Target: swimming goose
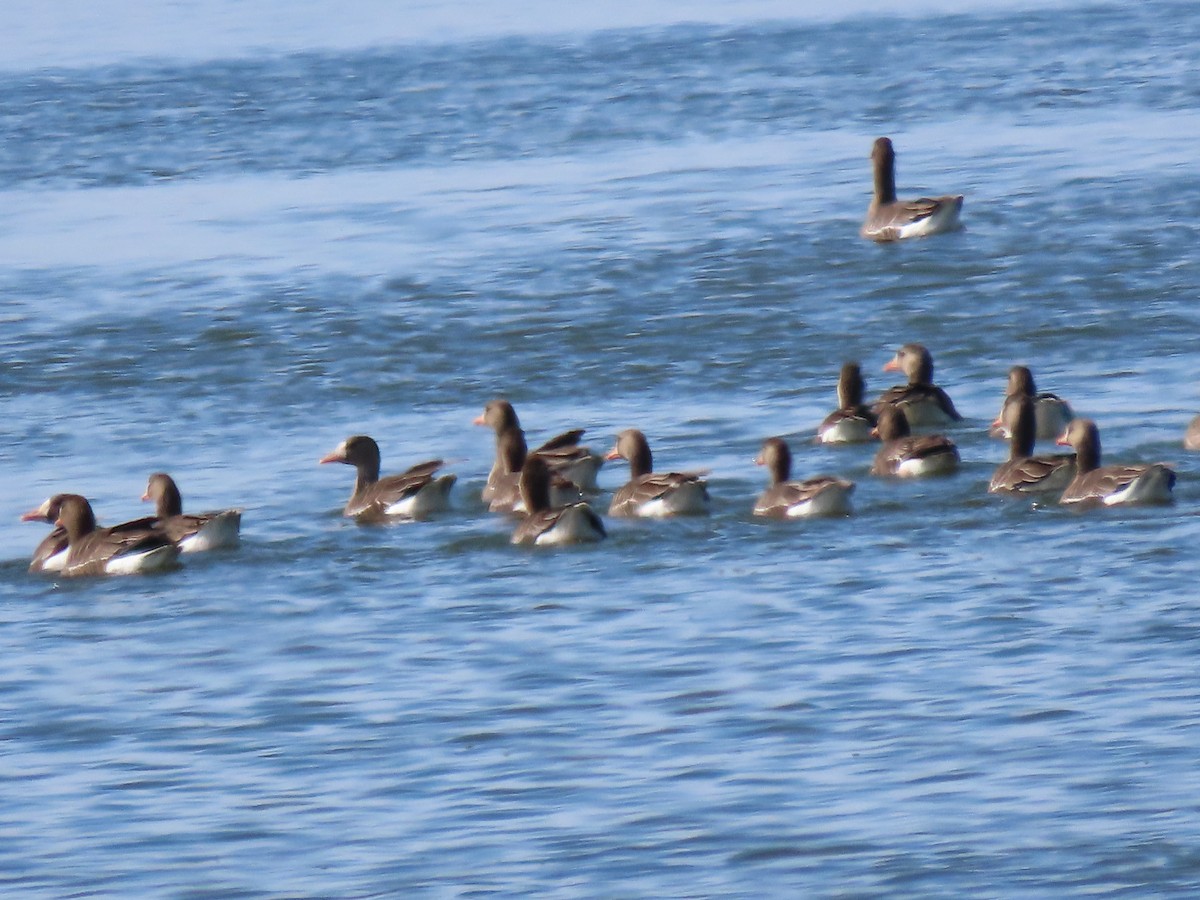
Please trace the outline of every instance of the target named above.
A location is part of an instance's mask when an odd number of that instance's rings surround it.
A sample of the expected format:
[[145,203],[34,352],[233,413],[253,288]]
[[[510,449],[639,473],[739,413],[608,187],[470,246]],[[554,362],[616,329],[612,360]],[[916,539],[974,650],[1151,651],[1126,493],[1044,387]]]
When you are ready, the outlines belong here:
[[197,552],[236,546],[239,542],[242,509],[231,509],[194,514],[183,514],[181,495],[175,482],[168,474],[159,472],[150,475],[142,500],[156,503],[156,525],[164,530],[179,545],[181,552]]
[[357,474],[354,490],[344,509],[344,515],[366,522],[382,521],[388,518],[419,518],[447,508],[449,493],[457,477],[451,473],[434,478],[434,473],[444,465],[440,459],[419,463],[400,474],[380,478],[381,455],[377,442],[364,434],[348,438],[319,460],[320,465],[337,462],[355,466]]
[[[40,541],[33,554],[28,571],[33,572],[43,571],[52,572],[62,571],[66,563],[68,547],[68,537],[65,527],[56,524],[61,503],[66,494],[56,494],[44,501],[40,506],[21,515],[21,521],[44,521],[55,527]],[[154,517],[143,517],[111,527],[115,531],[144,531],[152,528],[154,524]]]
[[860,235],[878,242],[885,242],[930,235],[951,230],[958,226],[964,196],[960,195],[897,201],[895,181],[895,150],[889,138],[880,136],[874,143],[871,155],[874,174],[874,192]]
[[877,417],[883,408],[890,406],[902,408],[910,426],[915,427],[934,425],[942,425],[961,420],[961,416],[944,390],[933,383],[933,361],[930,352],[922,344],[910,343],[902,346],[891,360],[883,366],[883,371],[901,371],[908,377],[908,384],[894,386],[883,393],[871,408]]
[[859,443],[871,441],[871,431],[876,423],[876,416],[862,403],[865,386],[859,363],[847,362],[842,366],[837,387],[838,408],[827,416],[818,428],[817,438],[820,443]]
[[753,515],[786,518],[834,515],[847,515],[851,513],[850,495],[854,488],[852,482],[826,475],[822,475],[799,482],[790,480],[792,457],[787,443],[781,438],[773,437],[765,440],[755,463],[769,468],[769,483],[767,488],[758,498],[753,509]]
[[514,530],[511,540],[513,544],[548,546],[565,544],[599,542],[607,536],[601,517],[585,502],[578,502],[560,507],[551,507],[551,472],[546,460],[537,454],[531,454],[523,465],[520,475],[520,488],[527,513]]
[[1035,414],[1035,439],[1054,440],[1063,432],[1074,415],[1068,403],[1054,393],[1037,391],[1031,371],[1025,366],[1018,365],[1012,367],[1009,372],[1004,403],[992,428],[992,434],[997,437],[1010,438],[1006,412],[1009,405],[1021,396],[1033,399]]
[[[56,528],[61,527],[66,534],[67,550],[60,572],[65,576],[134,574],[162,570],[176,565],[180,550],[165,531],[142,524],[148,520],[141,520],[110,528],[98,528],[91,505],[82,495],[60,494],[50,498],[43,506],[47,515],[53,515]],[[52,571],[43,565],[42,571]]]
[[[488,502],[490,512],[521,514],[526,511],[519,484],[521,470],[529,455],[523,431],[517,426],[513,426],[507,416],[511,408],[505,401],[496,401],[500,406],[501,427],[495,432],[496,458],[481,496]],[[553,506],[565,506],[583,499],[583,490],[561,472],[576,469],[584,479],[595,480],[595,471],[588,472],[588,467],[580,452],[591,457],[596,455],[576,444],[583,430],[574,430],[556,436],[536,451],[551,469],[550,481],[551,501]],[[475,424],[487,424],[487,412],[475,420]]]
[[912,436],[903,409],[893,406],[886,406],[880,413],[876,430],[883,444],[876,454],[871,470],[871,474],[888,476],[913,477],[947,474],[957,470],[959,457],[955,444],[944,435],[930,435]]
[[[517,487],[518,476],[528,454],[526,439],[515,410],[507,400],[495,399],[487,404],[482,414],[473,420],[473,424],[492,427],[496,437],[496,453],[495,460],[482,493],[482,499],[491,504],[501,492],[500,506],[492,505],[493,511],[520,511],[519,491]],[[554,486],[563,480],[570,481],[583,493],[599,493],[596,478],[598,470],[603,464],[603,458],[578,444],[584,429],[574,429],[555,436],[534,451],[540,455],[550,468]],[[555,487],[552,499],[562,490]]]
[[609,460],[621,458],[629,460],[631,480],[616,491],[609,509],[609,515],[632,517],[663,517],[676,515],[705,514],[709,511],[709,497],[703,473],[654,472],[651,452],[644,434],[636,429],[627,429],[618,435],[615,445],[605,458]]
[[1176,478],[1175,471],[1163,464],[1101,466],[1101,445],[1097,426],[1091,419],[1073,419],[1056,443],[1073,447],[1076,455],[1076,475],[1064,491],[1059,502],[1065,504],[1109,505],[1170,502]]
[[[995,470],[988,489],[991,493],[1023,493],[1063,491],[1075,475],[1075,458],[1073,454],[1049,454],[1033,455],[1035,440],[1035,401],[1031,396],[1021,395],[1010,398],[1002,412],[1003,426],[1010,435],[1010,458]],[[1002,425],[1001,420],[997,419],[993,426]]]

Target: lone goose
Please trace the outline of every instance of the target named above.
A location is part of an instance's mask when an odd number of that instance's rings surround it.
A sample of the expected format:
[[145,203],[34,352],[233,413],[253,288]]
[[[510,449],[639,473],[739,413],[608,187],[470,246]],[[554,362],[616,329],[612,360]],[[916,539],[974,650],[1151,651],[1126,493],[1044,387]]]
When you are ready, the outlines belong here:
[[585,502],[578,502],[556,508],[551,506],[550,484],[551,472],[547,462],[537,454],[531,454],[525,462],[520,473],[520,486],[527,515],[517,525],[510,540],[514,544],[541,546],[598,542],[606,538],[606,531],[600,516]]
[[995,437],[1008,438],[1010,434],[1006,412],[1010,404],[1022,396],[1033,399],[1035,414],[1035,439],[1054,440],[1064,431],[1068,423],[1075,417],[1068,403],[1056,394],[1037,391],[1031,371],[1026,366],[1016,365],[1009,370],[1004,403],[991,430]]
[[[1075,458],[1073,454],[1052,454],[1033,455],[1035,440],[1035,402],[1031,396],[1022,395],[1011,398],[1002,411],[1003,426],[1010,435],[1010,458],[995,470],[988,489],[991,493],[1039,493],[1064,490],[1075,474]],[[1001,420],[997,419],[993,426],[1002,425]]]
[[886,406],[902,407],[909,425],[913,427],[942,425],[961,420],[961,416],[944,390],[933,383],[933,357],[925,346],[917,343],[909,343],[902,346],[891,360],[883,366],[883,371],[902,371],[908,379],[908,384],[894,386],[883,393],[871,409],[877,417]]
[[354,466],[357,472],[354,490],[344,509],[344,515],[366,522],[382,521],[388,518],[419,518],[447,508],[449,493],[457,478],[451,473],[434,478],[434,473],[444,465],[440,459],[419,463],[400,474],[380,478],[381,455],[375,439],[365,435],[357,435],[348,438],[319,460],[319,464],[342,463]]
[[863,443],[872,440],[871,433],[876,423],[876,417],[863,402],[865,386],[859,363],[847,362],[842,366],[837,387],[838,408],[827,416],[818,428],[817,438],[820,443]]
[[860,233],[862,237],[881,242],[931,235],[951,230],[958,226],[964,196],[958,195],[897,201],[895,181],[895,152],[891,140],[881,136],[874,143],[871,155],[874,175],[874,194]]
[[851,513],[850,494],[855,489],[852,482],[826,475],[822,475],[799,482],[790,480],[792,457],[787,443],[779,437],[772,437],[765,440],[755,463],[767,467],[769,473],[769,485],[758,498],[753,509],[753,515],[786,518],[835,515],[847,515]]
[[1109,505],[1170,502],[1176,478],[1175,472],[1165,464],[1101,466],[1101,445],[1097,426],[1091,419],[1073,419],[1056,443],[1073,447],[1076,457],[1076,475],[1066,488],[1059,502],[1065,504]]
[[880,412],[877,432],[883,443],[877,452],[871,470],[871,474],[887,476],[912,477],[947,474],[956,470],[959,462],[959,455],[955,444],[944,435],[930,435],[912,436],[903,409],[889,405]]
[[700,473],[654,472],[651,452],[644,434],[636,429],[628,429],[619,433],[615,445],[605,458],[611,461],[620,458],[628,460],[630,465],[630,480],[615,492],[608,515],[628,517],[664,517],[676,515],[707,514],[710,502],[706,482]]
[[241,509],[231,509],[194,514],[183,514],[181,495],[175,482],[168,474],[160,472],[150,475],[142,500],[156,503],[156,525],[164,530],[179,546],[182,553],[197,552],[237,546],[240,538]]

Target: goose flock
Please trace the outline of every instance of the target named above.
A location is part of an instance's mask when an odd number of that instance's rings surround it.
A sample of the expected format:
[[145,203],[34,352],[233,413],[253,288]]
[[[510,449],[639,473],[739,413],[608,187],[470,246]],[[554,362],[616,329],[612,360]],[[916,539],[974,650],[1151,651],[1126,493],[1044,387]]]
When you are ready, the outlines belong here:
[[[581,444],[583,429],[565,431],[530,451],[514,407],[505,399],[494,399],[473,422],[494,432],[495,457],[480,498],[490,511],[514,517],[513,544],[541,546],[595,542],[606,538],[605,522],[588,501],[600,493],[596,475],[605,461],[623,460],[629,464],[629,480],[614,492],[606,513],[611,517],[663,517],[707,514],[711,503],[705,471],[656,471],[648,438],[636,427],[621,431],[609,453],[601,455]],[[1068,404],[1052,393],[1038,392],[1030,369],[1019,365],[1010,369],[1005,395],[990,432],[1009,441],[1009,458],[996,469],[987,489],[996,494],[1057,496],[1064,505],[1108,505],[1170,502],[1177,475],[1166,464],[1102,465],[1099,430],[1093,420],[1076,418]],[[58,493],[21,517],[54,525],[34,551],[29,571],[68,576],[132,574],[176,567],[182,554],[237,546],[240,536],[240,508],[185,515],[180,491],[170,474],[151,474],[142,500],[155,503],[155,514],[109,527],[99,526],[90,502],[80,494]],[[933,355],[919,342],[901,346],[883,370],[902,373],[907,381],[885,390],[870,406],[864,402],[865,384],[859,363],[847,362],[839,372],[837,406],[816,428],[815,442],[829,444],[879,444],[869,471],[873,476],[909,478],[949,475],[960,466],[960,454],[952,438],[933,430],[963,421],[948,393],[934,382]],[[456,475],[444,472],[440,458],[419,463],[399,474],[381,476],[381,451],[372,437],[355,434],[318,461],[353,466],[357,475],[343,514],[363,523],[423,519],[448,508]],[[874,193],[860,234],[879,243],[926,236],[958,228],[963,195],[898,201],[895,184],[895,151],[890,139],[881,136],[873,145]],[[783,518],[849,515],[854,482],[830,474],[793,481],[793,454],[784,438],[768,437],[755,461],[767,469],[768,484],[752,505],[753,515]],[[1182,441],[1188,450],[1200,450],[1200,414],[1189,425]],[[1036,454],[1036,441],[1054,440],[1072,452]]]

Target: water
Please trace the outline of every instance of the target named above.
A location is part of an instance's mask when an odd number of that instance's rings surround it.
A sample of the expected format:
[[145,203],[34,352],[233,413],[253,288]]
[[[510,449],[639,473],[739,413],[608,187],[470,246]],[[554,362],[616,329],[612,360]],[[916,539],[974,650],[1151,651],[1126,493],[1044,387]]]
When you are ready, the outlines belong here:
[[[1200,136],[1199,9],[1191,4],[923,7],[880,20],[855,3],[841,17],[776,6],[621,6],[612,26],[548,9],[457,18],[439,6],[350,4],[339,28],[310,8],[212,3],[159,8],[161,19],[79,17],[59,24],[20,4],[0,79],[0,345],[5,365],[0,384],[0,886],[20,896],[921,896],[1195,895],[1200,882],[1196,562],[1200,462],[1179,444],[1198,397],[1194,149]],[[543,554],[509,547],[509,523],[485,513],[477,497],[491,462],[492,436],[469,422],[497,394],[513,400],[533,441],[579,426],[602,451],[625,426],[646,430],[661,468],[711,468],[711,518],[612,525],[605,545]],[[1108,459],[1173,461],[1181,477],[1173,507],[1087,514],[988,497],[984,487],[1006,448],[985,435],[1014,362],[1099,422]],[[107,522],[134,516],[148,472],[174,472],[190,509],[244,505],[244,545],[159,578],[55,582],[24,571],[42,529],[15,520],[54,490],[86,492]],[[966,422],[952,432],[966,463],[951,479],[896,485],[869,477],[870,448],[823,449],[806,442],[829,408],[840,362],[861,359],[872,394],[893,383],[879,368],[905,340],[924,341]],[[340,518],[352,473],[315,460],[358,431],[378,438],[389,472],[437,454],[459,475],[454,511],[426,524],[363,529]],[[964,232],[878,248],[855,236],[869,195],[869,144],[881,133],[896,139],[901,193],[965,192]],[[762,477],[750,461],[767,434],[791,439],[800,475],[832,470],[858,482],[853,519],[764,524],[748,514]],[[610,490],[625,479],[615,465],[600,474]]]

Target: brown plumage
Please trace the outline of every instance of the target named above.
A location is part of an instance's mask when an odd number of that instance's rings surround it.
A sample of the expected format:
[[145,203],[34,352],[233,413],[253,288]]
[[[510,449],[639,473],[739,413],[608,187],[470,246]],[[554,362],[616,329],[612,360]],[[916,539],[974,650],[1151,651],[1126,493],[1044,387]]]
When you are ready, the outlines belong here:
[[354,466],[357,474],[353,492],[344,509],[344,515],[365,522],[383,521],[388,518],[418,518],[447,508],[449,492],[457,478],[451,474],[434,477],[444,463],[439,459],[419,463],[400,474],[380,478],[381,457],[378,444],[367,435],[357,435],[346,439],[335,450],[318,460],[322,464],[337,462]]
[[174,480],[168,474],[160,472],[150,475],[142,500],[154,502],[156,507],[156,525],[164,530],[179,545],[182,552],[194,552],[236,546],[239,540],[242,510],[231,509],[193,514],[183,513],[181,494]]
[[933,198],[920,198],[913,200],[897,200],[895,181],[895,152],[891,139],[881,136],[874,143],[871,155],[874,180],[874,192],[860,233],[862,237],[879,242],[893,241],[911,237],[925,236],[957,228],[963,201],[962,195],[950,195]]
[[1035,404],[1032,396],[1022,395],[1011,398],[1002,411],[1003,423],[998,419],[993,425],[1002,425],[1010,434],[1010,458],[995,470],[988,489],[991,493],[1043,493],[1063,490],[1075,475],[1075,454],[1033,454],[1035,439]]
[[68,544],[67,555],[62,574],[68,576],[141,573],[160,570],[174,565],[180,552],[178,547],[163,530],[152,527],[139,528],[131,523],[115,528],[102,528],[97,525],[90,503],[80,495],[64,494],[51,498],[50,505],[57,510],[55,524],[65,530]]
[[855,362],[848,362],[842,365],[837,386],[838,408],[826,417],[818,428],[817,440],[822,443],[857,443],[870,441],[872,431],[876,423],[876,416],[863,402],[865,384],[859,364]]
[[[523,510],[518,485],[519,474],[529,454],[526,438],[514,408],[508,400],[494,399],[487,404],[482,414],[473,420],[473,424],[491,427],[495,434],[495,459],[481,496],[492,511],[510,512]],[[555,499],[565,502],[582,494],[598,492],[596,477],[604,459],[578,443],[584,433],[584,429],[573,429],[553,437],[535,450],[550,468]]]
[[511,540],[513,544],[536,545],[551,545],[596,542],[606,538],[606,530],[598,514],[584,501],[556,507],[551,504],[551,473],[549,465],[539,454],[532,454],[527,459],[520,472],[520,488],[526,515],[515,528]]
[[627,429],[619,434],[615,445],[605,458],[610,460],[625,459],[630,463],[630,480],[615,492],[608,513],[613,516],[637,516],[656,517],[708,513],[709,497],[702,472],[654,472],[652,454],[644,434],[636,429]]
[[[61,572],[66,563],[68,544],[68,536],[64,526],[56,524],[62,500],[70,495],[64,494],[56,494],[47,499],[37,508],[25,513],[20,517],[22,521],[43,521],[55,526],[39,543],[33,554],[29,568],[29,572]],[[112,531],[141,532],[153,529],[155,525],[155,517],[143,517],[110,527]]]
[[755,515],[782,518],[789,518],[828,515],[848,515],[851,511],[849,497],[854,488],[853,482],[822,474],[802,481],[791,481],[792,456],[789,447],[782,438],[773,437],[765,440],[755,463],[767,467],[769,474],[768,487],[760,494],[752,510]]
[[875,456],[871,471],[875,475],[907,477],[947,474],[956,470],[959,462],[959,455],[955,444],[943,435],[912,436],[903,409],[889,405],[881,410],[876,431],[883,443]]
[[1076,458],[1076,474],[1064,491],[1059,502],[1063,504],[1106,505],[1170,502],[1176,478],[1175,471],[1162,463],[1101,466],[1101,448],[1098,429],[1091,419],[1074,419],[1056,443],[1073,447]]
[[961,416],[944,390],[933,383],[933,359],[927,348],[918,343],[908,343],[899,348],[892,360],[884,365],[883,371],[901,371],[908,379],[906,384],[894,386],[883,393],[871,408],[877,417],[884,407],[890,406],[902,408],[910,427],[946,424],[961,420]]
[[1011,433],[1006,423],[1008,407],[1021,397],[1028,397],[1034,402],[1035,422],[1034,439],[1055,440],[1075,416],[1068,403],[1056,394],[1037,391],[1032,373],[1028,367],[1016,364],[1009,370],[1004,401],[1001,411],[992,427],[993,436],[1009,438]]
[[39,543],[32,556],[28,571],[32,572],[47,571],[60,571],[65,564],[67,546],[67,536],[66,529],[60,525],[55,525],[61,500],[66,495],[60,494],[49,498],[39,508],[28,511],[20,516],[21,521],[45,521],[55,526]]

